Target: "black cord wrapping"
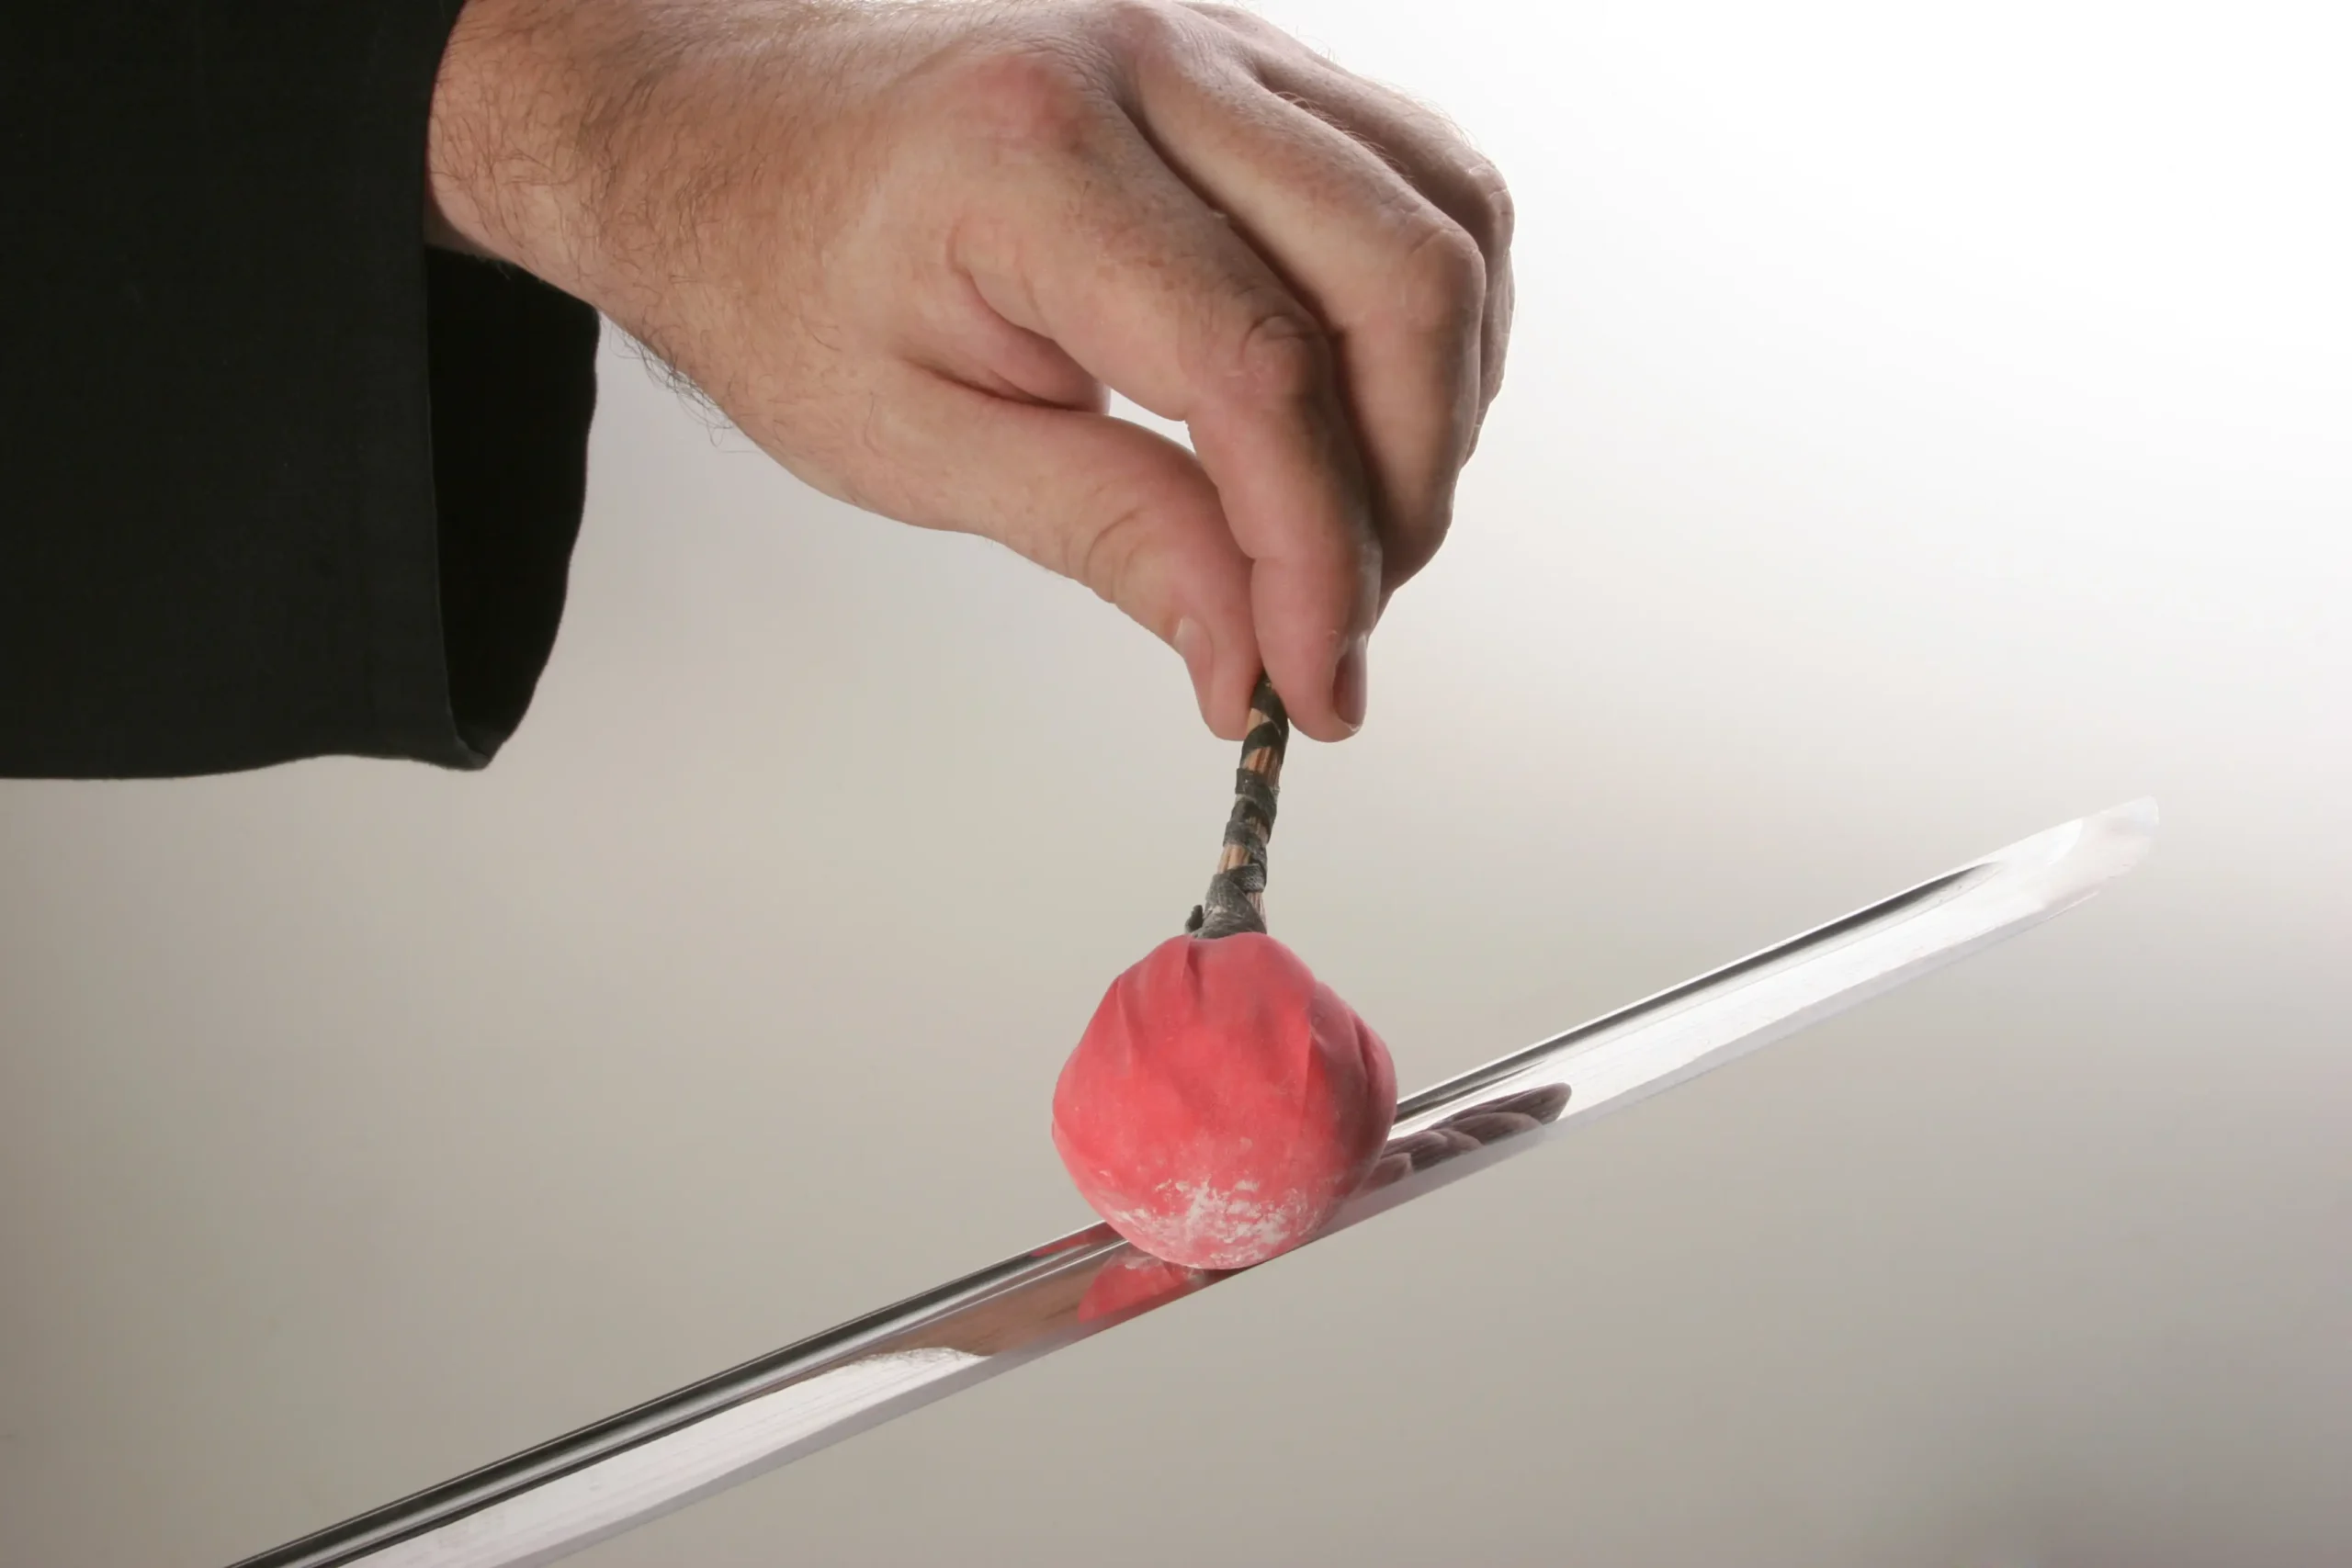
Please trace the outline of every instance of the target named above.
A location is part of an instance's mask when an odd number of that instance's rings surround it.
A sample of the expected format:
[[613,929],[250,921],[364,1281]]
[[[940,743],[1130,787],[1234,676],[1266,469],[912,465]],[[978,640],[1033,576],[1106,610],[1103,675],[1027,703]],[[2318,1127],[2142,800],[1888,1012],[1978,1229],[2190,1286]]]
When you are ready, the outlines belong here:
[[1208,940],[1247,931],[1266,932],[1262,898],[1267,880],[1268,840],[1275,818],[1280,773],[1290,731],[1286,711],[1270,682],[1262,674],[1253,694],[1250,729],[1243,742],[1241,763],[1236,773],[1236,798],[1224,832],[1224,850],[1203,904],[1195,907],[1185,923],[1186,931]]

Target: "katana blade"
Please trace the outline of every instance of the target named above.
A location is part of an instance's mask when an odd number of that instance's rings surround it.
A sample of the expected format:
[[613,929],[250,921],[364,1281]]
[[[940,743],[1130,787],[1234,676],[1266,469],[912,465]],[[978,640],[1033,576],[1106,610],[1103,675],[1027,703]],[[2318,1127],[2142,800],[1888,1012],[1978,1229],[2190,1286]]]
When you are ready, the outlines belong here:
[[[233,1568],[518,1568],[546,1562],[1207,1287],[1224,1278],[1155,1261],[1099,1226],[1076,1233],[507,1459],[236,1564]],[[2068,823],[1408,1099],[1374,1174],[1316,1240],[1532,1148],[1565,1129],[1681,1082],[2079,904],[2145,855],[2157,822],[2153,802],[2141,801]]]

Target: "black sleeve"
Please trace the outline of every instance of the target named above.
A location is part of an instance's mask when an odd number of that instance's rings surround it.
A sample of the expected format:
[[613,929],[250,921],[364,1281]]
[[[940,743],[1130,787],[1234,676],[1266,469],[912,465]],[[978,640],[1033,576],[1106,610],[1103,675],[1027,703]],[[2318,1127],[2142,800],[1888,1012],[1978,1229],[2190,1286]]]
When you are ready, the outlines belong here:
[[103,0],[0,6],[0,775],[150,776],[226,771],[335,752],[481,767],[521,719],[552,645],[583,494],[597,322],[589,308],[513,271],[427,251],[420,240],[430,89],[458,0]]

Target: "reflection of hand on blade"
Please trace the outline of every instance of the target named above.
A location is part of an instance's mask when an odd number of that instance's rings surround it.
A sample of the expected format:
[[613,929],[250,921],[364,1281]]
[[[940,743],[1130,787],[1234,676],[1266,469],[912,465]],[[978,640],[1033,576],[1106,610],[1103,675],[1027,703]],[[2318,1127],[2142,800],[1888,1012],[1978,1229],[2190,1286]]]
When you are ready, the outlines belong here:
[[1380,1190],[1411,1173],[1425,1170],[1464,1153],[1537,1128],[1557,1119],[1572,1097],[1568,1085],[1555,1084],[1499,1097],[1450,1115],[1427,1129],[1391,1139],[1363,1188],[1366,1193]]

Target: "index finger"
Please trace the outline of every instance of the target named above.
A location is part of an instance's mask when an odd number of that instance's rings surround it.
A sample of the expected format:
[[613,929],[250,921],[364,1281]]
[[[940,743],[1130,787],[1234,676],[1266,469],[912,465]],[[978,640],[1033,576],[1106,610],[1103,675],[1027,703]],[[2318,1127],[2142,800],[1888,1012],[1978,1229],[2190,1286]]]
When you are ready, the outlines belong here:
[[[958,259],[991,310],[1052,340],[1091,374],[1155,414],[1186,423],[1237,542],[1250,560],[1255,649],[1299,728],[1319,740],[1351,735],[1363,722],[1362,649],[1378,612],[1382,559],[1363,461],[1354,437],[1327,330],[1265,262],[1168,166],[1107,94],[1057,146],[1012,164],[1009,193],[959,233]],[[1221,687],[1237,649],[1217,647]],[[1238,673],[1243,694],[1256,669]]]

